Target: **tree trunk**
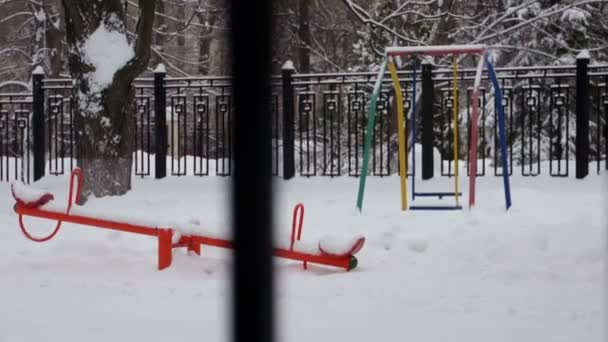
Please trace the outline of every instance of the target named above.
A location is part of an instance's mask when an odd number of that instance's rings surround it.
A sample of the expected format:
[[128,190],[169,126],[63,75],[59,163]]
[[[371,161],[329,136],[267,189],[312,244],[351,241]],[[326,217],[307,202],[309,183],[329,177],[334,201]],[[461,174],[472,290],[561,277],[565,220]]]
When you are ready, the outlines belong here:
[[64,64],[64,53],[62,45],[62,41],[64,36],[64,32],[57,30],[53,28],[47,31],[47,46],[52,47],[49,56],[50,74],[48,75],[54,78],[58,78],[63,70]]
[[176,63],[179,69],[184,71],[188,73],[188,65],[182,62],[182,61],[186,60],[186,37],[185,30],[183,26],[187,20],[186,15],[186,6],[184,2],[177,4],[177,18],[181,19],[181,24],[176,24],[176,30],[180,30],[177,36],[177,56],[179,59]]
[[[122,36],[127,42],[126,19],[122,0],[62,0],[66,17],[66,30],[69,49],[69,66],[70,72],[75,81],[76,99],[74,122],[76,135],[76,153],[77,165],[84,171],[83,203],[91,195],[98,197],[113,195],[121,195],[131,190],[131,172],[134,142],[134,90],[131,83],[147,66],[150,56],[150,48],[154,16],[155,0],[139,0],[140,15],[136,27],[135,38],[128,48],[134,49],[132,55],[127,55],[124,65],[116,65],[117,70],[106,70],[109,66],[103,64],[95,53],[101,51],[105,55],[103,48],[85,50],[92,35],[102,29],[106,31],[105,36],[111,35],[115,43]],[[112,58],[125,53],[119,46],[106,46],[106,49],[117,49]],[[104,68],[96,74],[97,68]],[[106,79],[112,74],[111,80]]]
[[[198,38],[199,47],[198,54],[198,60],[201,61],[205,60],[209,54],[209,30],[205,28],[200,28]],[[198,72],[201,76],[207,74],[208,70],[207,63],[203,63],[201,62],[198,66]],[[197,15],[200,24],[204,26],[205,22],[204,16],[200,11]]]
[[209,47],[209,62],[208,73],[211,75],[228,75],[229,73],[230,62],[231,57],[229,54],[229,42],[227,41],[225,33],[218,30],[213,30],[210,40]]
[[44,12],[47,14],[46,19],[46,31],[45,35],[46,41],[46,45],[50,50],[48,54],[50,72],[48,76],[56,78],[60,76],[64,66],[63,63],[65,59],[62,42],[65,36],[65,32],[63,30],[63,20],[64,16],[61,12],[59,0],[51,0],[43,3]]
[[197,16],[200,25],[207,25],[207,27],[201,27],[199,30],[199,44],[198,61],[207,61],[199,63],[198,70],[199,74],[203,75],[207,75],[209,72],[209,63],[210,45],[212,38],[211,36],[214,30],[213,27],[216,23],[217,14],[213,14],[209,15],[208,13],[198,12]]
[[[156,18],[155,22],[155,26],[158,32],[153,33],[154,41],[154,48],[159,52],[164,52],[165,36],[162,34],[167,32],[164,15],[165,13],[165,5],[164,0],[158,0],[156,12],[159,14]],[[153,53],[151,58],[153,67],[155,67],[164,61],[158,53]]]
[[299,55],[300,73],[310,73],[310,55],[311,37],[309,23],[310,19],[309,12],[309,0],[299,0],[299,29],[298,33],[300,41],[299,48]]
[[[83,194],[88,195],[92,193],[94,196],[101,197],[109,195],[121,195],[131,189],[131,171],[133,155],[134,119],[133,107],[134,91],[131,85],[132,79],[126,78],[122,80],[117,80],[109,87],[101,92],[100,107],[89,109],[75,116],[77,155],[77,165],[83,169],[85,178]],[[79,98],[77,103],[87,102],[87,98]],[[95,103],[90,103],[95,107]]]

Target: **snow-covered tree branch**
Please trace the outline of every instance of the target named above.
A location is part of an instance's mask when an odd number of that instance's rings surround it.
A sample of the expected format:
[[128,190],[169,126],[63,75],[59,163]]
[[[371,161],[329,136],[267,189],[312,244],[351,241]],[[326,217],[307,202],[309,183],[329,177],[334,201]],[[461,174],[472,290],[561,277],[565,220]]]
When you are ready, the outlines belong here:
[[[456,5],[454,1],[447,0],[427,1],[368,1],[342,0],[345,6],[360,20],[360,40],[356,45],[356,51],[361,57],[361,62],[372,63],[382,55],[382,47],[390,45],[423,45],[484,43],[494,48],[494,56],[500,56],[502,64],[530,65],[536,63],[572,63],[575,55],[585,49],[594,52],[595,60],[602,61],[608,58],[605,38],[608,33],[606,26],[599,20],[591,20],[591,13],[601,16],[606,14],[606,0],[548,1],[526,0],[494,1],[473,1]],[[517,52],[510,46],[521,46]]]

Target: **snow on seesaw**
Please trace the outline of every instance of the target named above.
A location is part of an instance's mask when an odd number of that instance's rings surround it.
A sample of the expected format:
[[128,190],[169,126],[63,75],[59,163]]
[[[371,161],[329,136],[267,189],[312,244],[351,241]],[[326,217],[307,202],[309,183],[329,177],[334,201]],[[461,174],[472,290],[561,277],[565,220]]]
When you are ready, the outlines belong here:
[[[303,240],[314,241],[329,233],[347,235],[364,234],[368,240],[358,256],[360,266],[352,271],[310,264],[307,271],[298,262],[276,259],[277,340],[299,342],[322,341],[495,341],[605,341],[605,283],[607,174],[595,175],[594,168],[587,179],[539,177],[511,177],[514,207],[505,213],[501,177],[478,178],[477,206],[471,211],[429,212],[399,211],[399,177],[368,178],[362,214],[355,209],[358,180],[352,177],[275,179],[276,231],[289,234],[292,210],[299,201],[305,205]],[[8,184],[1,184],[0,267],[0,320],[0,341],[167,341],[227,341],[230,337],[230,251],[203,246],[201,258],[176,249],[172,267],[161,272],[156,270],[156,241],[151,238],[68,224],[49,242],[38,244],[25,239],[19,229]],[[133,191],[124,196],[91,200],[85,205],[130,216],[183,218],[218,230],[230,229],[229,179],[218,177],[172,177],[159,181],[134,177]],[[61,201],[67,197],[68,176],[47,177],[33,185],[56,193]],[[440,177],[415,184],[420,191],[451,191],[453,180]],[[51,222],[29,218],[25,219],[33,234],[46,235],[55,227]],[[467,178],[461,177],[461,187],[465,201]]]

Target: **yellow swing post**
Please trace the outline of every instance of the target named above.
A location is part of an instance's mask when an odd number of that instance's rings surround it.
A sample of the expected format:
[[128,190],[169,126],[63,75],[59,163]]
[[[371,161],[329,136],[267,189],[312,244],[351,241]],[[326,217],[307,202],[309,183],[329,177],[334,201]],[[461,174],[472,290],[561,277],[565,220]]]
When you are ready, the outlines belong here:
[[404,121],[403,96],[395,65],[391,56],[389,58],[389,63],[388,65],[393,83],[394,93],[395,91],[395,97],[397,104],[397,109],[396,113],[397,117],[397,124],[399,152],[399,165],[400,173],[401,207],[403,211],[407,210],[407,142],[405,138],[405,131],[406,127]]
[[455,176],[455,200],[457,207],[459,204],[459,184],[458,149],[458,87],[458,68],[457,55],[454,55],[453,62],[453,116],[453,145]]

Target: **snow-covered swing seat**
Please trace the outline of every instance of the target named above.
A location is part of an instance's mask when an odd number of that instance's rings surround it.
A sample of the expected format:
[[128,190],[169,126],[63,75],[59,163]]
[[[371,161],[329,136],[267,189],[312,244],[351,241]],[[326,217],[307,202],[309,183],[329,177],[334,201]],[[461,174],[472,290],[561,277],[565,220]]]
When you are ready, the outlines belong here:
[[[177,223],[171,225],[150,223],[143,218],[121,215],[115,212],[105,213],[78,204],[83,181],[81,168],[76,168],[71,172],[67,207],[55,202],[55,197],[52,193],[15,181],[11,182],[11,191],[15,200],[14,211],[18,214],[20,227],[24,235],[29,239],[36,242],[44,242],[53,238],[58,232],[64,222],[156,237],[158,245],[158,269],[161,270],[171,266],[174,248],[186,248],[197,255],[201,255],[201,244],[223,248],[233,248],[233,242],[226,236],[201,231],[200,227],[194,227]],[[353,269],[359,264],[355,256],[362,248],[365,242],[365,237],[358,235],[342,240],[331,237],[321,239],[314,243],[301,241],[304,207],[301,203],[294,207],[291,235],[289,241],[280,241],[273,249],[274,256],[303,262],[303,266],[306,270],[308,262],[341,268],[348,271]],[[49,235],[41,238],[33,236],[25,227],[23,218],[28,216],[56,221],[56,226]]]

